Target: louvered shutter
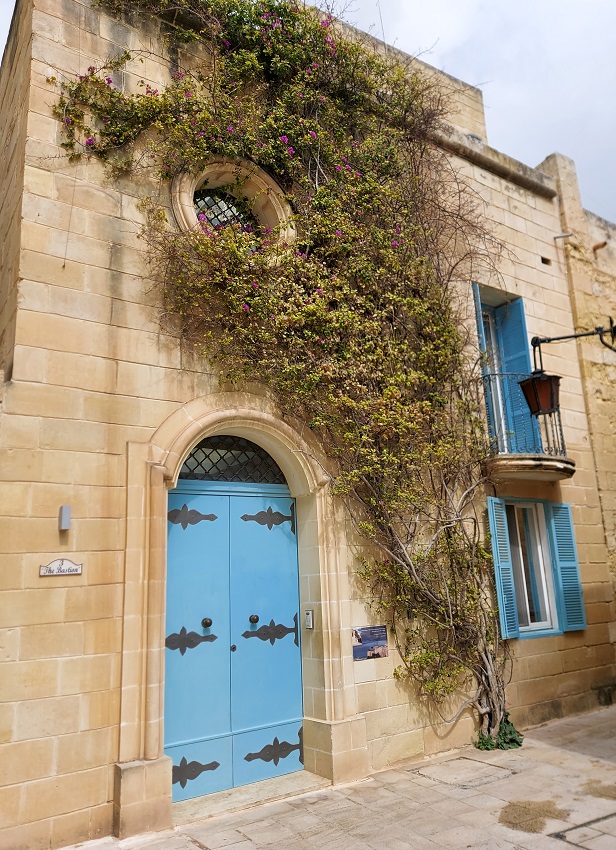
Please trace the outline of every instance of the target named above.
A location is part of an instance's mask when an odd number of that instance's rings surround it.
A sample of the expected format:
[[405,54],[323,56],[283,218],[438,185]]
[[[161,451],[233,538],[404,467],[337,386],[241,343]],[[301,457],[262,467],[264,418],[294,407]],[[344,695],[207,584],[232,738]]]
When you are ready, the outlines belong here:
[[528,406],[518,383],[522,376],[528,376],[531,371],[528,337],[522,299],[517,299],[495,309],[494,313],[500,350],[501,367],[503,374],[503,392],[505,403],[510,452],[515,453],[542,453],[541,442],[537,421],[531,416]]
[[501,499],[488,497],[488,512],[490,528],[492,539],[492,547],[501,630],[502,638],[514,638],[519,637],[519,630],[517,609],[514,584],[513,569],[507,522],[505,502]]
[[559,594],[560,624],[563,631],[574,631],[586,628],[585,610],[570,506],[566,504],[549,503],[545,505],[547,523],[550,533],[556,585]]

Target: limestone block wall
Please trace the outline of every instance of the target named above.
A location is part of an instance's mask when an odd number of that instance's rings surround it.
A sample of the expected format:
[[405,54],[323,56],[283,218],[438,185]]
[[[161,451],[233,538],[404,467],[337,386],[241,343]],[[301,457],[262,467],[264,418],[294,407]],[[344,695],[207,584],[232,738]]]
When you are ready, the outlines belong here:
[[[402,64],[418,70],[440,90],[447,109],[447,119],[461,134],[471,134],[477,140],[486,141],[487,137],[483,96],[481,90],[391,46],[371,35],[360,33],[362,41],[388,57],[396,59]],[[352,37],[357,37],[357,30],[347,25],[346,29]]]
[[27,0],[18,0],[0,71],[0,115],[4,116],[0,128],[0,196],[2,200],[2,217],[0,221],[0,370],[11,373],[17,296],[20,236],[19,227],[22,202],[28,98],[30,54],[32,33],[31,17]]
[[[600,502],[601,478],[597,476],[589,419],[584,382],[585,373],[574,341],[544,348],[545,370],[561,375],[561,411],[568,456],[576,461],[576,473],[569,481],[544,483],[539,480],[496,481],[489,495],[535,499],[569,503],[572,509],[588,622],[587,630],[549,637],[512,641],[513,677],[508,690],[508,703],[513,721],[522,728],[597,705],[597,688],[614,683],[614,604]],[[523,180],[529,169],[499,152],[494,172],[457,157],[456,167],[465,174],[484,202],[483,213],[503,247],[494,270],[477,274],[477,283],[523,298],[529,337],[572,334],[578,326],[570,291],[567,252],[562,239],[553,239],[562,233],[561,202],[557,194],[557,181],[542,173],[536,176],[540,191],[534,192],[514,182],[518,173]],[[411,687],[395,680],[392,675],[397,662],[395,651],[390,658],[355,663],[359,709],[366,717],[371,762],[377,767],[411,754],[421,756],[466,743],[473,736],[473,718],[465,713],[453,727],[420,703]],[[359,585],[351,608],[354,625],[377,622]],[[613,434],[613,418],[610,432],[605,422],[605,454]],[[595,385],[610,393],[605,375]],[[599,360],[611,362],[610,352],[598,351]],[[454,716],[454,703],[443,709],[443,716]],[[498,176],[504,163],[513,180]],[[469,312],[473,311],[470,284],[466,292]],[[608,499],[613,497],[606,480],[604,487]],[[491,153],[479,146],[487,159]]]
[[[567,633],[561,636],[514,641],[512,647],[515,659],[513,679],[508,694],[514,720],[522,726],[538,723],[548,718],[596,705],[598,686],[612,683],[615,671],[611,627],[615,614],[600,507],[600,495],[589,425],[590,406],[586,403],[585,378],[575,341],[544,347],[544,364],[547,372],[561,375],[561,413],[567,453],[576,463],[576,474],[569,480],[551,483],[536,481],[496,482],[496,495],[549,500],[571,504],[589,627],[585,631]],[[529,337],[566,335],[577,331],[575,308],[571,297],[566,252],[561,236],[563,232],[561,187],[556,180],[551,184],[558,194],[552,198],[537,194],[475,167],[472,174],[473,184],[485,198],[487,219],[500,223],[495,233],[506,247],[498,264],[501,280],[497,287],[523,297]]]
[[[580,342],[579,348],[585,376],[592,439],[600,491],[607,546],[612,577],[616,581],[616,462],[613,437],[616,433],[616,353],[600,345],[596,338]],[[571,246],[568,253],[574,290],[577,325],[582,330],[608,326],[608,317],[616,317],[616,225],[585,210],[588,240],[581,251]]]
[[[564,241],[571,301],[574,312],[576,330],[580,331],[609,326],[609,317],[616,315],[616,225],[583,209],[574,162],[561,155],[553,155],[542,166],[555,176],[563,200],[561,213],[563,230],[572,234]],[[616,577],[616,500],[614,494],[616,482],[616,460],[614,456],[614,436],[616,424],[616,354],[600,344],[596,337],[578,340],[577,347],[583,373],[590,428],[601,501],[602,516],[612,577]]]
[[[160,330],[158,297],[151,292],[137,236],[140,197],[157,194],[158,185],[145,179],[111,181],[96,161],[70,165],[60,145],[59,124],[50,112],[56,94],[47,77],[71,77],[127,47],[155,53],[159,59],[135,64],[118,83],[133,86],[144,76],[155,85],[168,81],[173,65],[145,21],[140,30],[117,22],[77,0],[21,0],[3,68],[3,133],[9,130],[3,160],[7,205],[3,210],[5,256],[12,264],[2,280],[10,295],[1,312],[14,337],[13,369],[3,389],[0,441],[2,480],[0,487],[0,582],[3,589],[0,688],[0,847],[54,847],[112,832],[115,763],[119,760],[120,682],[138,678],[138,669],[123,669],[121,654],[126,612],[143,589],[125,586],[125,551],[135,542],[127,539],[127,444],[146,441],[162,421],[183,402],[208,393],[215,384],[203,363],[196,364],[173,336]],[[63,556],[83,565],[82,576],[39,578],[39,566]],[[58,508],[70,504],[74,520],[70,532],[58,532]],[[148,792],[153,802],[170,794],[152,786]],[[127,687],[125,700],[145,698]],[[142,827],[156,826],[155,816]]]

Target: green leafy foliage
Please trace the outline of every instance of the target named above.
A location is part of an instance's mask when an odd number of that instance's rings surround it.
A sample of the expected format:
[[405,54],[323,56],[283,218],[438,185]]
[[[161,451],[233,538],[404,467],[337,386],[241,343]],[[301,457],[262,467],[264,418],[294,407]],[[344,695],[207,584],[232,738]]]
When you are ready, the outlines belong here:
[[522,746],[523,742],[523,737],[517,730],[509,719],[509,713],[505,712],[498,731],[496,738],[492,736],[480,732],[475,745],[479,750],[489,750],[500,749],[504,750],[518,748]]
[[[402,662],[397,675],[414,681],[422,694],[437,702],[470,685],[486,737],[494,741],[504,710],[503,660],[492,597],[491,558],[482,544],[478,508],[485,448],[475,374],[457,304],[456,286],[482,257],[485,233],[474,209],[474,200],[432,140],[444,110],[441,93],[412,67],[369,48],[328,16],[286,0],[113,0],[104,4],[119,14],[140,9],[164,20],[173,42],[199,39],[204,61],[178,71],[164,91],[144,84],[138,94],[123,94],[113,82],[127,55],[63,85],[56,112],[65,129],[65,146],[71,156],[94,155],[123,168],[149,167],[165,178],[205,168],[213,157],[246,158],[277,179],[292,209],[297,240],[287,245],[277,230],[211,227],[204,218],[192,232],[178,232],[161,208],[147,203],[148,223],[143,234],[170,313],[181,319],[183,334],[217,364],[224,380],[261,382],[273,392],[284,414],[300,419],[317,434],[324,449],[335,493],[346,501],[357,531],[370,542],[377,557],[363,562],[362,574],[376,603],[389,617]],[[228,188],[244,205],[241,182]]]

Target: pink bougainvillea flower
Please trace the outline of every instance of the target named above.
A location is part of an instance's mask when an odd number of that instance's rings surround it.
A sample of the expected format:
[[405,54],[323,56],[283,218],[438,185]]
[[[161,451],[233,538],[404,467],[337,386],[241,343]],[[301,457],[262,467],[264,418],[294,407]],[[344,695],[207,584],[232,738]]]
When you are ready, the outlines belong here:
[[310,129],[309,134],[313,139],[316,139],[316,135],[317,135],[315,131],[311,130]]
[[342,235],[342,233],[339,229],[335,230],[335,235],[339,237],[343,236]]
[[289,140],[287,136],[285,135],[283,135],[279,137],[279,139],[283,144],[287,144]]
[[245,311],[249,311],[250,309],[249,305],[248,304],[244,304],[243,303],[242,308]]
[[90,137],[85,140],[85,146],[87,147],[91,147],[96,145],[96,141],[94,138]]

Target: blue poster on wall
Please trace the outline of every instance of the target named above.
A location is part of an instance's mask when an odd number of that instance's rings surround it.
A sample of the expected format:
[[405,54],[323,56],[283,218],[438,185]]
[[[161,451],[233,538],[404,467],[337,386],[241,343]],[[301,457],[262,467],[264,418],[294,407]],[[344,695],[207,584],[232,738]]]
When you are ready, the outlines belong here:
[[376,658],[384,658],[388,656],[387,632],[386,626],[371,626],[352,629],[353,655],[354,661]]

